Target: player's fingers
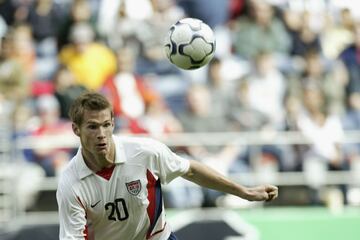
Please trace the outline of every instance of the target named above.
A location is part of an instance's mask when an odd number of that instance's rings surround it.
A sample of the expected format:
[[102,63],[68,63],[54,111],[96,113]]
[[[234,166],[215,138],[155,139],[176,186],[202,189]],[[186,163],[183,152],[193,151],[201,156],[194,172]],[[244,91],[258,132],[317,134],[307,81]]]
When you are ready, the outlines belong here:
[[269,196],[266,200],[266,202],[268,202],[272,200],[274,198],[272,197],[269,195]]
[[265,185],[265,191],[269,193],[272,192],[277,192],[278,190],[279,189],[275,186],[271,185],[267,185],[266,187]]
[[277,198],[278,194],[278,188],[274,186],[273,185],[270,189],[266,189],[268,190],[267,194],[268,192],[268,197],[267,201],[270,201],[276,198]]
[[276,198],[277,197],[276,194],[269,193],[268,196],[267,200],[265,201],[270,201]]
[[270,195],[272,199],[276,199],[278,196],[278,194],[279,193],[275,192],[271,194]]

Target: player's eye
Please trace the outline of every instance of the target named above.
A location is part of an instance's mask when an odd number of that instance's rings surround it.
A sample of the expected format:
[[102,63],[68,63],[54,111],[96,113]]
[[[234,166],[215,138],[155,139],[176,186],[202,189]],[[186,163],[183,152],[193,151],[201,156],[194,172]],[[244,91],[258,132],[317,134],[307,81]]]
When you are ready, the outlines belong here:
[[106,128],[111,126],[111,124],[112,123],[108,122],[104,124],[104,128],[105,126]]
[[94,130],[98,127],[95,125],[88,125],[88,128],[92,130]]

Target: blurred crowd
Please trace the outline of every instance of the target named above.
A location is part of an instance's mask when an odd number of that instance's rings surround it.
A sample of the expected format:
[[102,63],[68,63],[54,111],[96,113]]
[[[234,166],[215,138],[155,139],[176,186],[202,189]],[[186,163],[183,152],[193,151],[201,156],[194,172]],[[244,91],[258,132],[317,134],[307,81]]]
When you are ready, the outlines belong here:
[[[99,91],[106,95],[114,106],[116,133],[147,133],[156,136],[169,133],[197,132],[300,131],[315,144],[287,146],[266,145],[257,150],[257,164],[275,166],[278,171],[301,171],[307,161],[318,161],[326,164],[328,170],[346,170],[359,158],[359,145],[341,144],[345,130],[360,130],[360,36],[359,7],[355,1],[319,0],[81,0],[0,0],[0,114],[8,118],[0,118],[11,123],[11,138],[15,139],[23,136],[42,136],[71,132],[71,125],[67,114],[70,104],[78,95],[87,90]],[[215,57],[206,67],[192,71],[180,70],[167,60],[163,51],[163,40],[170,26],[183,17],[200,18],[215,31],[217,48]],[[251,164],[252,147],[240,148],[230,146],[185,146],[178,149],[182,153],[210,164],[225,172],[252,171],[257,165]],[[23,151],[24,159],[41,165],[48,176],[54,176],[71,157],[73,149],[27,149]]]

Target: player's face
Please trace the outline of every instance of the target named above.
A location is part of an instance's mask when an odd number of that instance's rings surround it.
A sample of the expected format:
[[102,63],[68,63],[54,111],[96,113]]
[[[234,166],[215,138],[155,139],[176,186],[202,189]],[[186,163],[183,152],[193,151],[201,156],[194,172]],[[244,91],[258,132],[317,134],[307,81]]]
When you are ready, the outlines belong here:
[[112,137],[113,132],[114,128],[114,120],[111,116],[111,113],[109,109],[98,111],[93,111],[85,110],[83,118],[83,123],[79,126],[73,126],[75,134],[79,136],[84,151],[96,156],[102,155],[106,156],[110,154],[112,147],[113,142]]

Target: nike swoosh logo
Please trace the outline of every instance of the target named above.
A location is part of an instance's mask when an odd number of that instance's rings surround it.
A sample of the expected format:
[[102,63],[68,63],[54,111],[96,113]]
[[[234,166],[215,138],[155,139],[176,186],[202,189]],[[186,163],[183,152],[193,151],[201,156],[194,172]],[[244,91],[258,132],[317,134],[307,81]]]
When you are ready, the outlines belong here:
[[100,200],[94,204],[91,204],[91,208],[93,208],[102,200]]

